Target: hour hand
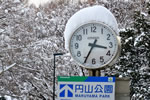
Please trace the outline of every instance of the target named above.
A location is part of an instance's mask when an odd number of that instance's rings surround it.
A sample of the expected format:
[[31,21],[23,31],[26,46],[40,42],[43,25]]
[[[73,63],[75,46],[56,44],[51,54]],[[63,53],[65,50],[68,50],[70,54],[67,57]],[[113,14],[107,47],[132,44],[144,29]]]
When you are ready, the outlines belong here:
[[108,48],[104,46],[91,43],[89,43],[88,46],[90,46],[94,47],[107,49]]

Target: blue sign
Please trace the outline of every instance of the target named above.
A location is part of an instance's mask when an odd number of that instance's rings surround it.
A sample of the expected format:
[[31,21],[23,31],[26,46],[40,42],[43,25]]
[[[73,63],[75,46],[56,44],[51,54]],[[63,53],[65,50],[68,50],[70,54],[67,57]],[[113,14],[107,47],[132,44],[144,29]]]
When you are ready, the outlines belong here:
[[59,88],[58,95],[58,100],[115,100],[115,77],[77,77],[79,76],[75,77],[75,76],[73,77],[58,77],[58,84]]
[[73,89],[73,84],[60,84],[60,90],[61,90],[59,94],[60,97],[73,97],[73,91],[72,93]]

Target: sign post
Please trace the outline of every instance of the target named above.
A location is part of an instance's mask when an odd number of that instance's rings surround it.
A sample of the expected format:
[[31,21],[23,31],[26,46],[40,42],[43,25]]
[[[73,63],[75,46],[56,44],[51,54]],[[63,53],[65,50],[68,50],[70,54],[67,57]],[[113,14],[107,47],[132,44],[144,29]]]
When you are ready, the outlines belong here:
[[72,76],[70,77],[58,77],[58,100],[115,100],[115,77],[84,77],[76,76]]

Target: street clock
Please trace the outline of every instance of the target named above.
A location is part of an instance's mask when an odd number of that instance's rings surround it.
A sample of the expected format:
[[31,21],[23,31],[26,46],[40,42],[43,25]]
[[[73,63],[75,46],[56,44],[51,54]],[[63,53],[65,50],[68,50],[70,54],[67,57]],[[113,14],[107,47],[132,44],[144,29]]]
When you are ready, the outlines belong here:
[[99,22],[89,22],[80,26],[76,29],[74,31],[70,39],[69,44],[69,50],[72,57],[75,61],[83,67],[87,68],[88,69],[97,69],[105,67],[111,65],[116,60],[120,53],[120,43],[119,38],[113,30],[107,25],[103,23]]
[[116,61],[119,56],[121,48],[120,44],[120,40],[118,32],[118,25],[116,20],[112,13],[106,8],[101,6],[94,6],[92,7],[88,7],[81,10],[74,14],[68,21],[66,25],[65,32],[64,31],[65,39],[65,46],[67,50],[69,50],[70,53],[73,59],[80,65],[85,68],[90,69],[100,69],[105,67],[110,66]]

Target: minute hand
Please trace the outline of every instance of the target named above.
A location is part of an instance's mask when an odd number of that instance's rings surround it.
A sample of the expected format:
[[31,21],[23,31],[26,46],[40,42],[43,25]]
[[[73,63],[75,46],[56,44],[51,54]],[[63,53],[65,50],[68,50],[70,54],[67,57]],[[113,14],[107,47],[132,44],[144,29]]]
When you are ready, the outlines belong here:
[[89,43],[88,46],[96,47],[101,48],[107,49],[108,48],[104,46],[91,43]]
[[91,52],[95,46],[95,45],[97,41],[96,38],[94,42],[95,43],[88,43],[91,44],[91,48],[86,57],[85,58],[84,62],[85,64]]

